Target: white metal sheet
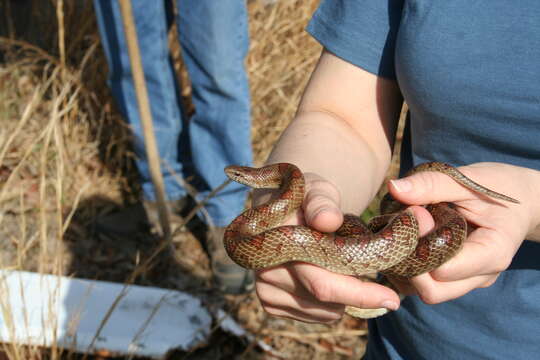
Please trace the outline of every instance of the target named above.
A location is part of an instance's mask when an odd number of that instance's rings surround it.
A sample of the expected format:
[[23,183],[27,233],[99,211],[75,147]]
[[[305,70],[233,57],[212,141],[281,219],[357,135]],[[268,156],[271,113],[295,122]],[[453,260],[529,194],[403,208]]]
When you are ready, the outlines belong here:
[[[153,357],[161,357],[171,348],[189,349],[205,341],[210,333],[211,316],[198,299],[188,294],[178,291],[132,285],[124,289],[124,285],[116,283],[78,279],[27,272],[0,270],[0,342],[12,342],[31,345],[49,346],[55,342],[61,347],[73,349],[79,352],[88,352],[105,349],[113,353]],[[103,322],[115,300],[117,304],[107,320]]]

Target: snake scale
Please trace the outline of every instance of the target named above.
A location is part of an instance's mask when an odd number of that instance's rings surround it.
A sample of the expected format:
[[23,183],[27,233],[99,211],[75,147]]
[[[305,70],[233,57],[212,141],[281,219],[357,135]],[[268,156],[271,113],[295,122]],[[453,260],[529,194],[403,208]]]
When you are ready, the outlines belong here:
[[[426,208],[434,218],[435,228],[428,234],[419,238],[417,221],[413,214],[387,194],[381,202],[381,215],[373,218],[366,224],[357,216],[347,214],[341,227],[334,233],[323,233],[305,226],[280,226],[284,219],[303,205],[305,183],[303,173],[294,164],[280,163],[257,168],[232,165],[226,168],[225,172],[230,179],[254,188],[279,188],[279,195],[269,202],[244,211],[225,229],[224,246],[230,257],[241,266],[250,269],[262,269],[293,261],[300,261],[314,264],[340,274],[359,276],[377,272],[387,275],[409,278],[435,269],[456,254],[460,249],[467,235],[467,224],[463,216],[448,203],[429,204]],[[468,189],[496,199],[519,203],[514,199],[486,188],[470,179],[448,164],[437,162],[428,162],[413,168],[407,175],[423,171],[437,171],[447,175]],[[387,311],[380,308],[374,311],[347,307],[346,312],[357,317],[375,317]]]

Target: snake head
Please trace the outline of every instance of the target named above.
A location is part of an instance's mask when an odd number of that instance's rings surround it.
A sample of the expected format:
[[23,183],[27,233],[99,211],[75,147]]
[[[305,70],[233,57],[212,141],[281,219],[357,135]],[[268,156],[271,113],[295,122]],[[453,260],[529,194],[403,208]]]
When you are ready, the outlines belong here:
[[253,169],[249,167],[236,165],[232,165],[225,167],[224,171],[227,176],[232,180],[241,184],[250,185],[251,177],[249,176]]
[[283,176],[280,167],[283,164],[273,164],[258,168],[235,165],[228,166],[223,170],[230,179],[241,184],[254,188],[279,188],[281,184]]

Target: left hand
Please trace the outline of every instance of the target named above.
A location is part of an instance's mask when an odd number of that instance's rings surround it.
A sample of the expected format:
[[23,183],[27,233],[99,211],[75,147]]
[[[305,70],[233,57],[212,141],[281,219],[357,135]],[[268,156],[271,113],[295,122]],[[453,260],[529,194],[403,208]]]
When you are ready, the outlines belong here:
[[[413,205],[422,205],[441,202],[453,202],[457,209],[467,220],[472,229],[458,254],[435,270],[412,278],[408,281],[399,281],[394,278],[390,279],[399,290],[406,295],[417,294],[426,304],[435,304],[457,298],[475,289],[488,287],[494,283],[501,272],[507,269],[524,239],[540,241],[538,234],[540,223],[540,172],[531,169],[500,163],[478,163],[458,168],[467,176],[490,189],[520,200],[520,205],[493,199],[466,189],[444,174],[435,172],[422,172],[390,183],[389,190],[394,198],[403,203]],[[419,223],[433,227],[433,220],[427,211],[415,210]]]

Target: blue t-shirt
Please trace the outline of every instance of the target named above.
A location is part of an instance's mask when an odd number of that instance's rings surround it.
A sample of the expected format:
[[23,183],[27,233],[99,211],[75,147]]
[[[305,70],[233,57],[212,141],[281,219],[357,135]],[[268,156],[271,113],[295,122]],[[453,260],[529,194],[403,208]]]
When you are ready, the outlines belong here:
[[[320,6],[307,29],[326,49],[342,59],[380,76],[396,79],[410,110],[402,147],[402,173],[412,166],[427,161],[444,161],[457,166],[486,161],[501,162],[540,170],[540,0],[460,0],[444,1],[422,0],[325,0]],[[369,323],[370,332],[366,358],[371,360],[392,359],[540,359],[540,244],[525,240],[510,266],[490,288],[477,289],[458,299],[436,305],[426,305],[416,297],[407,297],[399,310]]]

